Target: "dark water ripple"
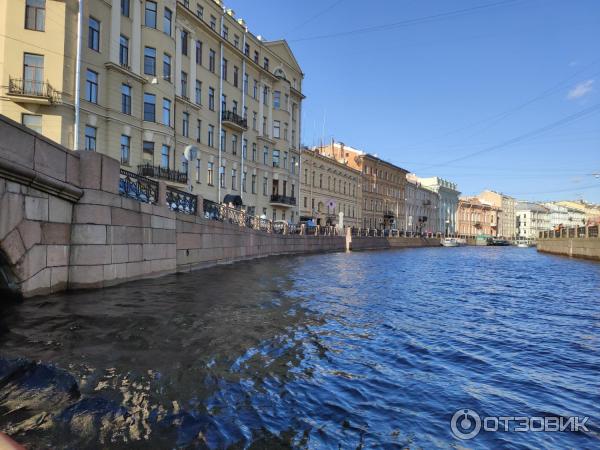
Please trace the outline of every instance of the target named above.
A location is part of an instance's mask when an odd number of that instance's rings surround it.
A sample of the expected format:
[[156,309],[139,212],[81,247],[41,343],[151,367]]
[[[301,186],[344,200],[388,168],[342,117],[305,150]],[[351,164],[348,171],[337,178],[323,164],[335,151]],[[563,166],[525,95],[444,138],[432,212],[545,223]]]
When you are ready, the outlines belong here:
[[[442,248],[269,259],[134,283],[102,291],[65,294],[0,307],[0,429],[31,448],[291,448],[600,448],[600,265],[538,254],[533,249],[499,248]],[[456,409],[471,408],[483,415],[536,416],[589,416],[588,433],[482,433],[470,442],[454,439],[448,423]]]

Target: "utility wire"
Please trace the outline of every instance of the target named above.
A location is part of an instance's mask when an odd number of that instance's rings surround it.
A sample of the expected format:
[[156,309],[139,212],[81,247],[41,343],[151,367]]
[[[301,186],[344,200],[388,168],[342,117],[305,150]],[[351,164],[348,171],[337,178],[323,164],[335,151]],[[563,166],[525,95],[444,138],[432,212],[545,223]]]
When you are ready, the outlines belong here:
[[290,30],[289,33],[292,33],[297,30],[305,26],[309,23],[331,10],[336,6],[344,1],[345,0],[337,0],[329,6],[306,20]]
[[434,14],[419,17],[386,24],[334,33],[307,37],[290,40],[290,42],[298,42],[318,40],[346,36],[350,36],[381,31],[426,23],[448,18],[460,16],[479,11],[516,3],[522,0],[505,0],[491,3]]

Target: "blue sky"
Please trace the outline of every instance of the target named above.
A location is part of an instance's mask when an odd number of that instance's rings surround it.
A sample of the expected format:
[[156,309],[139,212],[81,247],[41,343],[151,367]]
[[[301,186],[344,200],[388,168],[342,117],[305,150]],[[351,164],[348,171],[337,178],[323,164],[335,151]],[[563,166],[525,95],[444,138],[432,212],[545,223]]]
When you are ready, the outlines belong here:
[[385,0],[378,2],[351,0],[230,0],[225,4],[246,20],[252,32],[268,39],[287,39],[306,75],[304,85],[303,142],[309,146],[334,139],[373,153],[422,176],[438,175],[456,182],[465,196],[490,188],[527,200],[581,198],[600,203],[600,170],[600,0]]

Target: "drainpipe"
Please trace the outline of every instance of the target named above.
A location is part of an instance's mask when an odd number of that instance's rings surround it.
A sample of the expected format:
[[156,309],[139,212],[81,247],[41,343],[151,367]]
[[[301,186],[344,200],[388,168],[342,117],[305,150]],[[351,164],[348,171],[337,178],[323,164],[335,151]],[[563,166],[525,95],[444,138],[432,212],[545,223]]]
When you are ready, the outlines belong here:
[[[246,54],[242,58],[242,120],[243,120],[245,112],[246,102],[246,94],[247,96],[246,87]],[[241,179],[243,179],[244,183],[247,183],[247,179],[245,179],[244,172],[244,147],[246,132],[242,130],[241,143],[242,147],[241,156]],[[247,35],[248,28],[244,25],[243,48],[245,53],[245,50]],[[240,187],[240,195],[243,204],[244,189],[243,191],[244,185],[243,183]],[[248,150],[246,147],[246,153]]]
[[[220,40],[220,66],[219,95],[218,99],[219,105],[219,114],[218,118],[219,130],[218,138],[219,142],[218,165],[219,163],[218,172],[218,190],[217,203],[221,203],[221,177],[223,142],[222,138],[223,128],[222,122],[223,108],[222,100],[223,94],[223,62],[224,56],[223,33],[225,10],[223,6],[221,13]],[[223,179],[225,179],[225,170],[223,173]]]
[[81,61],[82,30],[83,10],[83,0],[78,0],[78,11],[77,34],[76,70],[75,75],[75,96],[74,103],[75,107],[74,130],[74,139],[73,146],[74,150],[78,150],[79,146],[80,111],[80,83]]

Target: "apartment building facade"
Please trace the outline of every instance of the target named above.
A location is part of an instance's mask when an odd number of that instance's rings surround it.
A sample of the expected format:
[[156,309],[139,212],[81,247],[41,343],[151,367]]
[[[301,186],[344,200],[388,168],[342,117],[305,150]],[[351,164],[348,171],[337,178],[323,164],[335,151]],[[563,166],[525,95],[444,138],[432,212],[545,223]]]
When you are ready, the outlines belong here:
[[412,234],[431,233],[443,233],[443,227],[440,227],[439,215],[440,201],[440,197],[438,193],[423,186],[418,177],[414,174],[410,173],[406,175],[407,182],[405,188],[405,223],[407,224],[406,231]]
[[537,203],[525,202],[517,202],[516,207],[516,221],[517,237],[522,238],[534,239],[539,236],[539,232],[551,229],[551,215],[549,209]]
[[301,154],[301,163],[302,171],[300,183],[300,214],[302,219],[306,220],[313,219],[319,225],[340,225],[354,227],[362,227],[362,203],[361,172],[338,160],[320,153],[320,148],[303,148]]
[[458,234],[462,236],[472,237],[483,236],[493,237],[498,236],[498,227],[499,209],[488,204],[483,203],[476,197],[460,198],[457,212]]
[[405,196],[406,176],[408,171],[373,155],[351,147],[339,142],[334,141],[330,144],[319,148],[321,153],[333,158],[361,172],[362,198],[362,227],[366,228],[406,230]]
[[[298,218],[298,204],[302,91],[303,73],[286,41],[267,41],[249,32],[244,22],[218,0],[141,0],[83,1],[81,43],[80,84],[76,87],[78,27],[78,1],[72,0],[0,0],[0,14],[11,19],[0,23],[0,47],[5,56],[0,72],[0,113],[24,124],[69,148],[102,152],[121,161],[122,169],[158,179],[213,201],[222,201],[226,195],[239,196],[250,213],[295,222]],[[195,159],[188,161],[184,156],[184,149],[196,148]],[[79,117],[76,131],[76,110]]]
[[509,239],[514,239],[516,235],[516,215],[515,213],[516,199],[495,191],[485,190],[477,196],[481,202],[490,205],[499,210],[499,220],[498,224],[497,235]]
[[457,228],[456,218],[460,193],[455,183],[449,181],[439,177],[426,177],[428,178],[417,177],[421,186],[438,194],[439,198],[439,203],[437,212],[437,221],[438,219],[437,230],[446,235],[452,235],[456,234]]

